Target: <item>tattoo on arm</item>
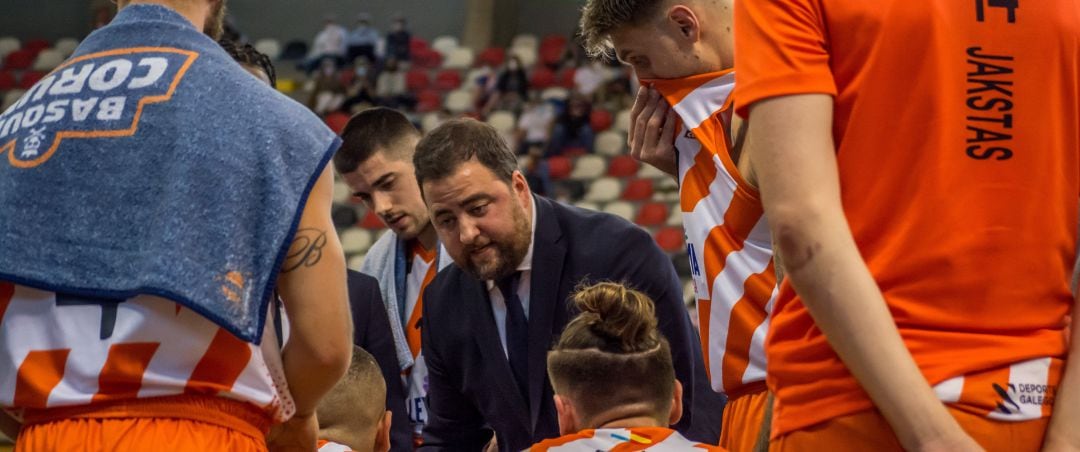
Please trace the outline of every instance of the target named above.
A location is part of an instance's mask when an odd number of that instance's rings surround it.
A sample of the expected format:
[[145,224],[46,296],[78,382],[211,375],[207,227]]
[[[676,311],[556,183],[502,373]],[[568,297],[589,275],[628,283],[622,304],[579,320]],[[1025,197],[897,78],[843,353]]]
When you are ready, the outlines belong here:
[[326,231],[314,228],[305,228],[297,231],[296,235],[289,249],[283,266],[281,272],[286,273],[305,267],[311,267],[316,265],[323,257],[323,249],[327,243]]

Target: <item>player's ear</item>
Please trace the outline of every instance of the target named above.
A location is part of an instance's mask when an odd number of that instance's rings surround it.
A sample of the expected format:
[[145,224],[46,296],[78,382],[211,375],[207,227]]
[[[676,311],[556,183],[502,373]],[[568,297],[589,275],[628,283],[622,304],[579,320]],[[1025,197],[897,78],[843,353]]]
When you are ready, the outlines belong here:
[[674,5],[668,11],[667,18],[678,30],[679,36],[691,42],[697,42],[700,38],[700,22],[693,10],[684,5]]
[[564,396],[556,394],[554,398],[560,430],[560,434],[564,435],[576,433],[579,430],[577,424],[577,415],[570,400]]

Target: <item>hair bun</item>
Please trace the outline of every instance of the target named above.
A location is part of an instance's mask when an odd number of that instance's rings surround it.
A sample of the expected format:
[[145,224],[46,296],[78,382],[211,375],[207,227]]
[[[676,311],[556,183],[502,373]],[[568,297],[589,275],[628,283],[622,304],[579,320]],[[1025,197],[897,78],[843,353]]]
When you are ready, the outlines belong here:
[[579,290],[573,297],[575,305],[581,312],[579,319],[596,335],[607,338],[610,345],[614,346],[619,352],[638,352],[652,349],[658,345],[657,323],[653,301],[645,294],[616,283],[602,282]]

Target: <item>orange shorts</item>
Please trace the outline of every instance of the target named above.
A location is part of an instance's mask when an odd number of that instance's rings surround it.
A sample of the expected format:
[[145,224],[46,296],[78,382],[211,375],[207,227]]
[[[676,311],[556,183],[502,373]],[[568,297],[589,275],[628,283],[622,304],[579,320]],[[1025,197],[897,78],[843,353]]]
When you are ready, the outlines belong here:
[[[800,430],[789,433],[773,440],[770,444],[770,452],[793,452],[827,450],[832,452],[863,451],[871,448],[876,452],[903,451],[901,445],[884,417],[875,409],[837,418]],[[949,407],[949,412],[966,432],[988,452],[1004,451],[1015,452],[1036,452],[1041,449],[1049,418],[1045,417],[1036,420],[1015,422],[1007,421],[997,421]]]
[[762,388],[730,398],[724,408],[719,446],[729,451],[736,452],[749,452],[753,451],[764,423],[768,393],[762,384]]
[[24,423],[15,448],[15,452],[59,451],[66,450],[136,452],[150,450],[166,450],[182,452],[233,451],[248,452],[266,452],[266,435],[270,419],[256,408],[245,403],[216,397],[198,396],[179,396],[159,398],[130,400],[108,404],[26,411]]

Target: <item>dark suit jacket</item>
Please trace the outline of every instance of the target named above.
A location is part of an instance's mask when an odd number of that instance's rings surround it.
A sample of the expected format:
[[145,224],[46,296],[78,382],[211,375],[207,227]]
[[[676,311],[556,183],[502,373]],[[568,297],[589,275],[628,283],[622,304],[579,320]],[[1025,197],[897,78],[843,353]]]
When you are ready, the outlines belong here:
[[[455,265],[442,270],[425,291],[422,324],[422,345],[429,370],[429,418],[424,430],[424,450],[479,451],[495,431],[501,451],[520,451],[543,439],[559,436],[553,393],[546,371],[546,354],[576,312],[567,299],[580,282],[622,281],[655,299],[660,329],[670,342],[677,377],[684,385],[684,415],[676,428],[693,439],[716,444],[721,406],[694,406],[696,393],[709,390],[700,352],[683,303],[681,284],[668,258],[644,230],[616,216],[561,205],[541,197],[534,197],[537,210],[529,308],[529,399],[528,406],[516,387],[497,332],[485,283],[470,276]],[[690,428],[696,418],[708,418],[716,426],[704,426],[703,435]],[[699,417],[698,410],[713,411]]]
[[405,409],[405,393],[390,324],[384,307],[378,282],[375,278],[352,270],[348,270],[348,290],[354,328],[354,344],[359,346],[372,355],[378,364],[385,380],[387,389],[386,396],[387,409],[392,412],[391,436],[391,452],[409,452],[413,450],[413,432]]

